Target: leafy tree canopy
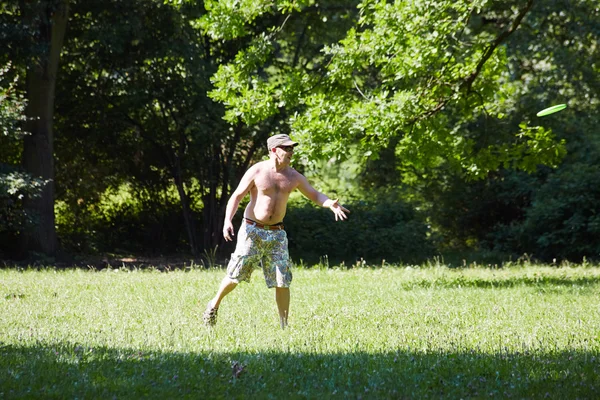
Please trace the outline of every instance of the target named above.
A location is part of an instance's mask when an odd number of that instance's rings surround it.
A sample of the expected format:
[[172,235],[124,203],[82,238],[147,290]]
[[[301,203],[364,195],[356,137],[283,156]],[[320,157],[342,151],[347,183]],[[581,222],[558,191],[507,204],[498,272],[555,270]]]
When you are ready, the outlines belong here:
[[[390,2],[379,0],[363,0],[351,11],[334,2],[261,2],[253,9],[248,1],[207,2],[209,13],[201,18],[198,25],[214,38],[224,40],[247,38],[248,42],[233,62],[223,64],[213,78],[212,98],[226,105],[226,120],[254,124],[275,115],[287,116],[292,132],[302,143],[302,150],[309,159],[328,157],[344,158],[349,147],[355,147],[366,157],[377,157],[380,149],[391,146],[400,162],[399,169],[421,171],[444,162],[472,177],[482,177],[501,166],[533,171],[540,164],[555,165],[564,156],[564,143],[555,139],[551,130],[522,123],[516,131],[491,141],[464,134],[467,125],[479,119],[497,120],[504,117],[504,102],[512,89],[508,75],[506,41],[528,16],[535,1],[432,1]],[[331,41],[309,58],[300,61],[291,49],[301,46],[299,28],[309,16],[313,16],[311,28],[336,32],[342,39]]]

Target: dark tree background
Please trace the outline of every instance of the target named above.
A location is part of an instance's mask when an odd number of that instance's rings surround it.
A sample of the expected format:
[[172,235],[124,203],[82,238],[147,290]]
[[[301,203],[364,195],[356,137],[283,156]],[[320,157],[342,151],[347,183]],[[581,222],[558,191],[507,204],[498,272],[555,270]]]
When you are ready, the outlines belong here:
[[[322,190],[341,199],[354,213],[348,222],[336,225],[330,215],[293,196],[286,219],[293,259],[314,263],[326,257],[332,262],[419,262],[443,253],[497,260],[528,256],[545,261],[600,259],[599,171],[600,11],[596,1],[447,1],[389,4],[385,1],[265,2],[221,2],[145,0],[24,0],[0,2],[0,239],[1,258],[37,258],[68,254],[190,255],[196,258],[225,258],[232,249],[221,236],[225,204],[244,171],[267,154],[264,144],[270,134],[288,132],[303,143],[294,165]],[[567,102],[568,109],[544,118],[534,116],[541,108]]]

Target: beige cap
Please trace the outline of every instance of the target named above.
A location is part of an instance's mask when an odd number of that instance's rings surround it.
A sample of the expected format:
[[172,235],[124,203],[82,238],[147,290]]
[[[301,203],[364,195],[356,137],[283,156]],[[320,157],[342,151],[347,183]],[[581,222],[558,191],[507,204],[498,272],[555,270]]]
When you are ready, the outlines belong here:
[[289,136],[285,134],[278,134],[268,138],[267,143],[268,150],[271,151],[270,150],[279,146],[294,146],[298,145],[298,143],[291,140]]

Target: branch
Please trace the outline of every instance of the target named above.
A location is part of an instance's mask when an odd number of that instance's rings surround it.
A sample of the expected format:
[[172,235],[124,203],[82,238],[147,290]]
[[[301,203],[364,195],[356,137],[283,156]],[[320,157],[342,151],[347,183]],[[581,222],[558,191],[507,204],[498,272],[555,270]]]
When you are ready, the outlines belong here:
[[484,65],[493,54],[498,46],[514,32],[519,26],[522,20],[532,7],[534,0],[528,0],[527,4],[519,13],[509,29],[501,33],[488,47],[485,51],[475,70],[471,75],[467,77],[462,86],[466,88],[469,92],[475,80],[480,73]]
[[361,90],[357,84],[356,80],[354,78],[354,83],[355,87],[357,90],[362,96],[365,100],[369,100],[364,94]]
[[[466,88],[466,92],[470,92],[473,84],[483,68],[485,64],[493,54],[500,44],[510,36],[520,25],[523,19],[533,6],[534,0],[528,0],[527,4],[519,13],[508,30],[501,33],[486,49],[482,57],[479,61],[474,72],[465,79],[460,88]],[[422,114],[410,120],[408,125],[413,125],[418,121],[433,115],[442,109],[451,99],[447,97],[440,100],[435,107],[426,111]]]
[[300,51],[302,47],[308,26],[308,23],[304,25],[301,35],[298,38],[297,45],[292,63],[293,68],[297,65],[300,55]]

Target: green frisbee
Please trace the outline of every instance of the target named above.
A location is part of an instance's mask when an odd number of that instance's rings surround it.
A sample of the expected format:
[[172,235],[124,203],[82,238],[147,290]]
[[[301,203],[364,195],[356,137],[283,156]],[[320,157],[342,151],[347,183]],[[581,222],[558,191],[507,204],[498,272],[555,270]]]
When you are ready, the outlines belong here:
[[560,104],[542,110],[535,114],[539,117],[549,115],[562,110],[566,108],[568,106],[565,104]]

